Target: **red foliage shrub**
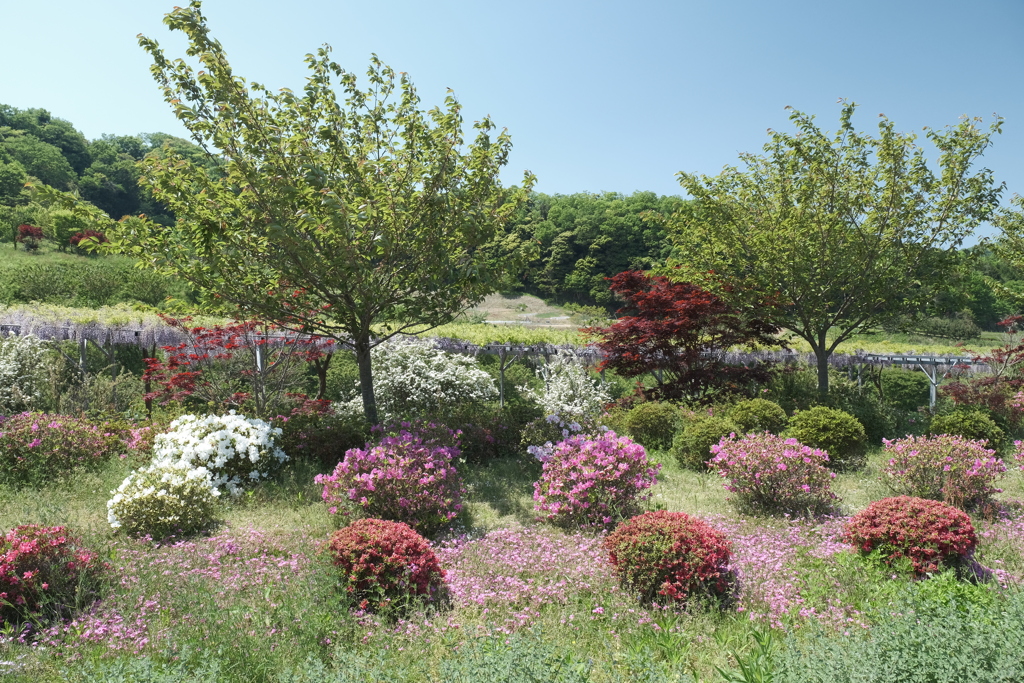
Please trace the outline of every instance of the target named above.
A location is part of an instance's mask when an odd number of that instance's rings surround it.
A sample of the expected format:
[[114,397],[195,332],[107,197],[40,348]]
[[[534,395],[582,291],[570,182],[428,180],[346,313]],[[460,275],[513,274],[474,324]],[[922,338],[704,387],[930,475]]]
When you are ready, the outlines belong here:
[[[1014,395],[1024,389],[1024,375],[1022,371],[1024,360],[1024,338],[1020,333],[1021,324],[1024,320],[1024,316],[1013,315],[997,323],[1003,330],[1004,342],[1002,346],[991,349],[988,354],[976,354],[972,356],[972,361],[984,363],[991,369],[990,373],[963,379],[956,377],[954,381],[943,384],[938,390],[948,397],[958,406],[985,409],[1004,428],[1014,428],[1020,425],[1024,413],[1012,403]],[[966,366],[956,366],[953,371],[966,370]]]
[[327,546],[333,562],[342,572],[344,589],[361,609],[376,610],[391,606],[399,606],[412,599],[434,600],[440,597],[444,584],[445,574],[428,542],[405,523],[368,518],[359,520],[333,533]]
[[651,602],[660,596],[672,602],[685,603],[690,596],[704,595],[720,599],[729,597],[734,585],[734,576],[729,567],[730,545],[725,536],[702,520],[683,513],[656,511],[637,516],[622,523],[605,539],[605,548],[610,552],[610,561],[624,588],[638,594],[642,602]]
[[34,251],[39,248],[39,243],[43,238],[43,231],[41,227],[23,224],[18,226],[16,242],[22,242],[28,251]]
[[84,247],[83,242],[87,244],[91,242],[99,244],[106,243],[108,240],[103,232],[89,229],[75,234],[69,238],[69,242],[72,247],[76,249],[80,247]]
[[608,328],[591,328],[588,332],[597,339],[596,346],[606,354],[601,369],[610,368],[626,378],[654,373],[659,384],[646,395],[651,399],[667,400],[702,399],[717,392],[736,393],[753,383],[768,381],[767,365],[745,366],[728,364],[717,354],[707,354],[708,350],[723,350],[738,346],[753,347],[779,344],[774,335],[779,329],[757,315],[746,315],[728,306],[722,299],[690,283],[679,283],[660,276],[649,276],[641,271],[627,271],[610,278],[610,289],[627,303],[618,313],[621,317]]
[[65,615],[80,602],[94,597],[97,579],[106,566],[98,560],[95,553],[83,547],[79,540],[69,535],[65,527],[49,527],[34,525],[23,525],[10,530],[0,540],[0,625],[17,623],[39,616],[54,616]]
[[970,558],[977,544],[977,538],[969,516],[960,510],[937,501],[907,496],[900,496],[876,501],[852,518],[847,525],[844,538],[863,555],[877,554],[886,565],[903,558],[910,560],[916,575],[940,572],[943,568],[960,566]]

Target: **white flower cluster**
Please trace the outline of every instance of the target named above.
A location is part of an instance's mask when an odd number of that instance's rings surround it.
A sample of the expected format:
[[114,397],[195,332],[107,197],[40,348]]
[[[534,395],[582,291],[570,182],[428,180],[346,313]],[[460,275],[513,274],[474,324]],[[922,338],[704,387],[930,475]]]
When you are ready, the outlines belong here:
[[33,335],[18,336],[14,335],[0,339],[0,414],[10,414],[32,409],[38,401],[43,384],[44,358],[45,348],[43,342]]
[[158,540],[174,535],[187,535],[208,528],[214,520],[219,492],[213,485],[210,472],[204,467],[193,468],[176,463],[153,463],[130,474],[118,488],[108,502],[108,521],[113,529],[121,529],[134,537],[146,535]]
[[[492,400],[497,397],[498,393],[493,378],[477,364],[476,359],[458,354],[453,354],[434,348],[432,341],[411,337],[396,337],[373,348],[371,354],[375,396],[380,419],[385,422],[416,417],[426,412],[439,411],[467,402]],[[341,407],[342,411],[362,411],[362,400],[358,397]]]
[[178,464],[187,468],[206,468],[210,473],[213,485],[235,496],[242,492],[244,486],[266,478],[282,463],[288,459],[283,450],[275,445],[274,441],[283,431],[257,418],[247,418],[232,411],[228,415],[199,417],[194,415],[183,415],[172,422],[169,431],[155,437],[153,464]]
[[571,350],[561,349],[549,361],[538,368],[537,374],[544,382],[544,389],[540,392],[527,390],[538,403],[547,415],[558,414],[566,417],[577,416],[585,417],[599,415],[611,398],[601,381],[593,379],[581,362]]

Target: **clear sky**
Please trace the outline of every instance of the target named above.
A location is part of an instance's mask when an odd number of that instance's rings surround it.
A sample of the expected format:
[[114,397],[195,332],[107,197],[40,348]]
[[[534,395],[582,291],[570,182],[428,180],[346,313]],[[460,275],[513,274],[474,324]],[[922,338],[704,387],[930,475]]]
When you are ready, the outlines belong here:
[[[442,103],[447,87],[455,90],[469,122],[487,113],[513,136],[514,149],[505,179],[514,183],[526,168],[538,175],[537,191],[556,193],[651,190],[660,194],[679,194],[677,171],[713,174],[744,151],[760,151],[768,128],[788,130],[786,105],[814,114],[822,128],[835,130],[841,97],[861,104],[853,123],[872,129],[883,112],[904,132],[954,125],[960,116],[1005,117],[1004,132],[982,160],[1008,188],[1003,199],[1024,191],[1024,93],[1020,76],[1024,62],[1024,0],[698,0],[607,2],[602,0],[499,3],[463,0],[309,0],[294,2],[259,0],[206,0],[203,6],[213,36],[221,41],[237,74],[273,87],[301,88],[305,74],[303,56],[328,42],[337,63],[362,74],[373,51],[397,71],[408,71],[427,107]],[[41,107],[71,122],[88,137],[160,131],[185,136],[149,74],[149,58],[136,43],[139,32],[159,41],[170,57],[184,56],[185,42],[161,23],[174,4],[160,0],[50,0],[44,4],[1,0],[0,11],[0,102],[20,108]]]

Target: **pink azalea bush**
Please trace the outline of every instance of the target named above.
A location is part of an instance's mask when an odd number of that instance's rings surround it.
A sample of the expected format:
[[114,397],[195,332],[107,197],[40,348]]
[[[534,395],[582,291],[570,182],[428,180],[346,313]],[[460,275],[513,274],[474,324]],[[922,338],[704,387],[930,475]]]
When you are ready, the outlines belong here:
[[39,616],[67,615],[77,602],[93,596],[98,578],[104,567],[96,553],[82,546],[80,541],[70,535],[65,527],[49,527],[34,525],[23,525],[8,531],[0,540],[0,626],[16,623]]
[[993,450],[985,448],[985,442],[953,435],[916,436],[884,441],[886,451],[889,456],[888,464],[881,471],[887,487],[896,495],[909,496],[939,501],[964,510],[975,509],[991,502],[993,494],[1002,491],[992,485],[1006,473],[1006,466]]
[[93,424],[84,418],[33,412],[0,417],[0,482],[11,484],[39,484],[63,477],[76,469],[96,466],[111,455],[123,451],[125,447],[116,432]]
[[739,437],[734,434],[724,438],[711,449],[713,456],[708,465],[727,481],[724,488],[735,494],[734,502],[740,509],[766,513],[813,514],[827,513],[834,508],[838,498],[829,487],[836,475],[827,468],[828,455],[825,451],[804,445],[792,438],[785,438],[766,432]]
[[626,437],[619,437],[612,430],[599,435],[577,435],[564,440],[555,445],[549,457],[543,464],[541,479],[534,483],[535,510],[547,520],[559,526],[610,528],[619,520],[637,514],[641,502],[650,496],[648,489],[655,483],[660,465],[649,462],[645,449]]
[[460,476],[453,464],[460,456],[455,434],[445,428],[432,425],[417,426],[405,423],[381,438],[378,444],[348,450],[331,475],[317,475],[315,482],[323,485],[322,499],[328,504],[331,513],[347,515],[353,508],[362,516],[407,523],[421,534],[429,534],[445,526],[459,514],[465,489]]

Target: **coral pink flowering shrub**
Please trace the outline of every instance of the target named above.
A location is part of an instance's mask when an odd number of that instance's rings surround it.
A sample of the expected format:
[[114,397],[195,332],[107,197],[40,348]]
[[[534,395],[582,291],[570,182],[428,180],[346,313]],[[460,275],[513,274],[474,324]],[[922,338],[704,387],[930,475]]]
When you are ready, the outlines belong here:
[[369,518],[359,520],[333,533],[327,546],[334,565],[341,570],[344,589],[362,610],[378,610],[390,606],[399,606],[411,599],[435,600],[441,597],[445,574],[428,542],[406,523]]
[[654,511],[629,519],[617,527],[604,541],[615,572],[624,588],[639,595],[642,602],[648,603],[663,598],[676,603],[684,603],[692,596],[698,595],[722,598],[729,596],[734,585],[734,575],[730,568],[730,544],[724,535],[702,520],[680,512]]
[[660,465],[650,463],[644,448],[626,437],[620,437],[610,430],[600,435],[577,435],[564,440],[555,445],[548,459],[544,461],[541,478],[534,485],[535,510],[551,522],[560,526],[599,527],[608,528],[618,520],[637,513],[641,502],[650,496],[648,489],[656,482]]
[[806,446],[791,438],[785,438],[767,432],[738,437],[734,434],[722,439],[719,444],[711,447],[713,457],[708,463],[712,470],[729,480],[724,487],[735,495],[734,501],[741,510],[770,513],[809,514],[821,514],[831,511],[839,500],[829,487],[836,475],[827,468],[828,456],[824,451]]
[[970,517],[964,512],[941,502],[908,496],[877,500],[852,518],[846,526],[844,539],[864,555],[876,554],[886,564],[905,558],[909,560],[916,575],[921,576],[927,573],[936,573],[945,568],[960,566],[971,557],[977,544],[977,538]]
[[454,432],[434,424],[422,425],[404,423],[394,428],[375,445],[367,444],[364,449],[354,448],[347,451],[344,458],[330,475],[317,475],[315,482],[323,485],[322,499],[329,505],[329,512],[347,514],[355,506],[364,516],[405,522],[421,533],[429,534],[448,524],[461,510],[461,500],[466,490],[453,463],[460,455]]
[[95,425],[83,418],[28,412],[0,418],[0,482],[12,484],[39,484],[59,478],[79,468],[96,466],[109,456],[125,449],[116,432]]
[[909,437],[897,440],[884,440],[886,452],[889,456],[888,464],[882,469],[883,479],[891,491],[896,494],[936,500],[966,510],[976,509],[990,502],[993,494],[1002,491],[992,485],[1006,473],[1006,466],[993,450],[985,448],[984,442],[953,435]]
[[97,554],[83,547],[79,540],[69,535],[66,527],[49,527],[34,525],[23,525],[8,531],[0,540],[0,625],[17,623],[38,616],[67,615],[79,600],[94,598],[97,580],[105,567],[97,558]]

